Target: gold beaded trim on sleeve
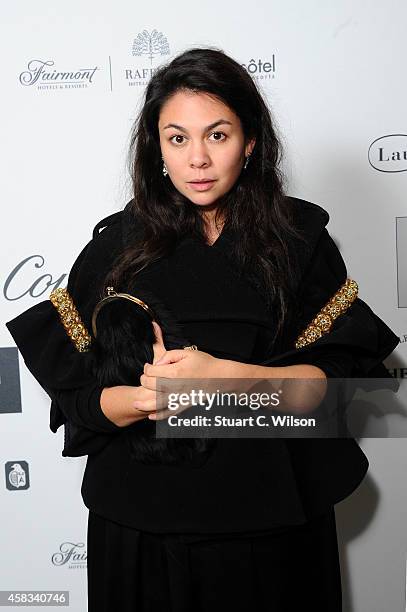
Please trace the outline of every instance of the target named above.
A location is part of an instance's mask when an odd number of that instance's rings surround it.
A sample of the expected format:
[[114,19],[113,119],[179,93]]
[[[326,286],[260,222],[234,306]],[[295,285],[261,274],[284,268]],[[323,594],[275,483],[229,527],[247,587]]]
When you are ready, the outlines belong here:
[[345,312],[355,300],[358,295],[358,286],[355,280],[348,278],[342,286],[338,290],[299,336],[296,341],[295,346],[297,349],[305,346],[317,340],[323,335],[329,332],[335,319]]
[[57,288],[52,291],[49,298],[57,311],[68,335],[79,352],[86,352],[89,350],[91,343],[91,337],[81,320],[80,315],[67,289],[65,288]]

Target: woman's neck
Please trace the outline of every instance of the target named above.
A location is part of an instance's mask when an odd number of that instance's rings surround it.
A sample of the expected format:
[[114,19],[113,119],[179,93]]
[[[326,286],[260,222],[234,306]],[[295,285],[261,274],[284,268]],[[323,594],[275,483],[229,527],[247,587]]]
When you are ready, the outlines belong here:
[[203,218],[205,227],[205,233],[206,239],[209,245],[213,244],[216,240],[221,232],[223,227],[224,221],[223,219],[217,219],[215,224],[215,219],[216,209],[210,210],[204,212]]

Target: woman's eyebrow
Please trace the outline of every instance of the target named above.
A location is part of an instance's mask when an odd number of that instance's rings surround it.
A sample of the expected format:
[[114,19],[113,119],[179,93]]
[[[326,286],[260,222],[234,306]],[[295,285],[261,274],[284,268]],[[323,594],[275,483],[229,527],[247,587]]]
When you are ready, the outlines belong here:
[[[232,122],[225,119],[220,119],[215,122],[205,127],[204,130],[205,132],[218,126],[224,124],[233,125]],[[187,133],[187,130],[183,127],[177,124],[172,123],[168,123],[163,129],[174,128],[184,132]]]

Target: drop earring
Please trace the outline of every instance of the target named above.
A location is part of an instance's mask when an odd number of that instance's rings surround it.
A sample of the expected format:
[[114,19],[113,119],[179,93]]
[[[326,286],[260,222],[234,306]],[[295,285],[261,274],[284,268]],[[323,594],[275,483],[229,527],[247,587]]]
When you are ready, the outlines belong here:
[[246,169],[248,165],[251,154],[249,153],[246,158],[245,164],[244,165],[244,169]]
[[168,172],[167,168],[164,161],[163,162],[163,166],[162,171],[164,176],[167,176]]

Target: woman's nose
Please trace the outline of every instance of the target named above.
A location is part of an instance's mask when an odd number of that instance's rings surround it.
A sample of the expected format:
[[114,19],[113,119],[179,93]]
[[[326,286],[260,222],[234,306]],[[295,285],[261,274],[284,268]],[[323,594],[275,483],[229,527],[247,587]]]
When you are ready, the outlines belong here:
[[189,162],[191,167],[198,167],[196,168],[205,167],[210,165],[210,158],[204,146],[199,144],[197,144],[191,148],[190,153]]

